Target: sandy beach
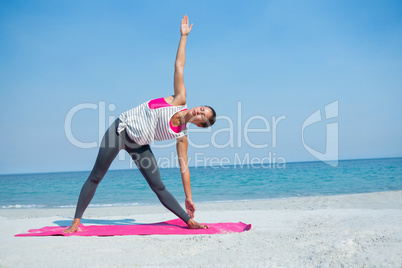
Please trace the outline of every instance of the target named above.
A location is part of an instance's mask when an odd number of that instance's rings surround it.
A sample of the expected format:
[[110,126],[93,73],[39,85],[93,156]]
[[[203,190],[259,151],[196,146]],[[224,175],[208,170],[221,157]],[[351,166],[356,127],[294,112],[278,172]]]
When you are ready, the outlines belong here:
[[[15,234],[24,233],[31,229],[47,226],[68,225],[71,221],[74,209],[0,209],[0,241],[0,267],[165,267],[344,267],[402,267],[402,191],[363,194],[294,198],[213,203],[196,203],[197,210],[195,220],[204,223],[241,221],[252,225],[251,230],[243,233],[211,235],[197,235],[187,236],[173,235],[94,237],[14,237]],[[88,208],[83,220],[82,224],[113,224],[150,223],[174,219],[174,216],[161,205],[124,207]]]

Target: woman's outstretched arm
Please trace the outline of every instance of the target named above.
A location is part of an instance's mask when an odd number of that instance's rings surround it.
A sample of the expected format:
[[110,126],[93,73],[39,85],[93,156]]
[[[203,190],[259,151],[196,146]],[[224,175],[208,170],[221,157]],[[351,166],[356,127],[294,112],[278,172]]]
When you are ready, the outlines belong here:
[[177,139],[176,147],[182,180],[184,190],[186,198],[185,202],[187,213],[192,218],[194,218],[195,208],[193,201],[192,202],[191,183],[190,174],[188,166],[188,160],[187,155],[188,143],[187,136],[183,136],[183,137]]
[[187,38],[188,35],[191,31],[193,24],[189,25],[188,18],[186,14],[181,21],[181,36],[177,52],[175,64],[174,81],[174,98],[171,105],[182,105],[186,104],[186,89],[184,85],[183,78],[183,74],[185,62],[185,50]]
[[202,229],[209,228],[209,226],[200,224],[193,220],[196,211],[195,206],[192,200],[190,174],[188,166],[188,162],[187,153],[188,144],[187,135],[177,139],[177,148],[178,158],[182,179],[184,190],[186,196],[185,205],[187,214],[192,218],[187,222],[188,227],[192,229]]

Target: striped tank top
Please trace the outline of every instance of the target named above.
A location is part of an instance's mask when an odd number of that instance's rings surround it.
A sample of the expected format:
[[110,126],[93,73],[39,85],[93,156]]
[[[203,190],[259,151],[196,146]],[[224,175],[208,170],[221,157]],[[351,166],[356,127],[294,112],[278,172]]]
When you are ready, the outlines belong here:
[[156,140],[160,141],[179,138],[187,135],[187,129],[185,124],[175,128],[170,122],[173,115],[178,112],[187,109],[187,105],[179,106],[173,106],[169,104],[162,98],[152,100],[148,101],[134,108],[123,113],[119,116],[120,122],[117,131],[119,134],[124,130],[133,141],[140,145],[146,145]]

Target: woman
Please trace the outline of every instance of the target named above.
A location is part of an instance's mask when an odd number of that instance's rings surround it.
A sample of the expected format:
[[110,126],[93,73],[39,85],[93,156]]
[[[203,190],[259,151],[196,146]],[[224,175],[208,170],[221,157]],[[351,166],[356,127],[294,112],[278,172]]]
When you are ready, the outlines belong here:
[[[118,119],[109,127],[104,136],[101,145],[93,170],[82,188],[77,205],[75,216],[71,226],[64,230],[65,234],[76,232],[80,224],[80,220],[85,210],[94,196],[97,186],[104,176],[113,160],[121,149],[126,150],[132,158],[152,189],[157,195],[162,204],[177,216],[187,223],[188,227],[194,229],[203,229],[209,227],[193,221],[195,209],[191,194],[190,175],[187,163],[187,151],[188,145],[186,123],[192,123],[200,127],[209,127],[215,122],[216,116],[215,112],[210,106],[201,106],[187,110],[186,103],[186,91],[183,81],[183,73],[185,62],[185,49],[187,37],[192,28],[193,24],[189,25],[187,14],[181,21],[181,37],[176,57],[174,77],[174,95],[149,101],[138,106],[120,115]],[[184,190],[186,196],[185,203],[187,214],[172,195],[166,189],[161,179],[158,166],[149,145],[154,140],[164,140],[177,138],[176,145]]]

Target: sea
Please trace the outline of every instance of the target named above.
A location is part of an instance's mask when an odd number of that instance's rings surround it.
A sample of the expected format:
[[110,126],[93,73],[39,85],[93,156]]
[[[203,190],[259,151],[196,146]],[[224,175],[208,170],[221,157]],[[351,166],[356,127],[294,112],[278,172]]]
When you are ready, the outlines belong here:
[[[280,168],[273,166],[248,166],[244,165],[211,167],[190,167],[193,201],[197,203],[202,202],[218,202],[238,200],[248,200],[331,195],[347,194],[402,190],[402,158],[389,158],[385,159],[341,160],[335,168],[323,162],[309,162],[287,163]],[[0,175],[0,209],[35,208],[66,208],[75,207],[82,186],[91,171],[73,172],[45,173]],[[159,201],[137,169],[128,170],[109,170],[98,187],[90,207],[105,207],[159,204]],[[181,204],[185,198],[179,168],[162,168],[160,172],[165,186],[176,198]]]

